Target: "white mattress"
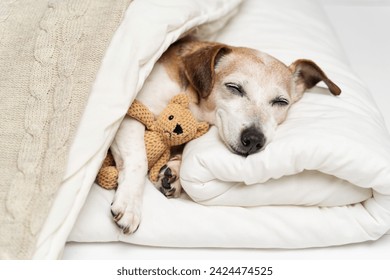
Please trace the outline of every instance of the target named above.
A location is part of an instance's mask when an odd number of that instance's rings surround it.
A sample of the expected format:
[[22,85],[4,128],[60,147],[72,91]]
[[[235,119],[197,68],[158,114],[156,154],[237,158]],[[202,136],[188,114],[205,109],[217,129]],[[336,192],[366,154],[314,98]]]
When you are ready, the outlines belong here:
[[321,248],[315,248],[288,250],[278,249],[243,249],[221,248],[176,248],[141,246],[121,242],[101,243],[81,243],[71,242],[66,245],[62,259],[85,259],[89,260],[110,259],[151,260],[163,260],[174,259],[189,260],[193,259],[202,260],[213,260],[217,259],[221,260],[236,259],[264,259],[283,260],[287,259],[302,260],[314,260],[319,259],[336,260],[340,259],[359,260],[365,260],[369,259],[373,260],[386,259],[390,259],[390,235],[386,235],[377,241],[350,245]]
[[[111,243],[69,243],[65,248],[63,256],[64,259],[96,259],[100,258],[127,259],[147,259],[176,258],[180,257],[209,259],[220,258],[229,258],[233,257],[238,258],[298,258],[304,259],[323,258],[349,258],[353,259],[358,258],[390,258],[390,236],[386,235],[376,242],[367,242],[359,244],[317,249],[289,250],[265,250],[259,249],[255,250],[245,249],[175,249],[169,248],[147,247],[140,246],[115,242]],[[385,88],[384,80],[375,83],[374,89],[372,93],[379,103],[382,110],[386,109],[384,104],[390,104],[390,100],[389,95],[384,96]],[[366,79],[374,81],[381,76],[382,71],[380,67],[373,67],[369,73],[371,77],[364,73]],[[373,60],[381,61],[383,58],[379,52],[370,52]],[[390,122],[390,116],[387,110],[382,112],[386,118],[388,127]],[[331,17],[333,25],[337,24],[337,14],[332,14]],[[356,39],[339,33],[339,36],[343,38],[341,41],[347,39],[354,40]],[[332,7],[327,6],[328,13],[332,13]],[[378,90],[378,84],[382,83],[383,87]],[[361,53],[367,52],[367,48],[363,48]],[[340,19],[340,24],[344,24],[344,20]],[[351,41],[343,44],[346,45],[351,44]],[[358,65],[357,69],[365,69]],[[348,11],[352,15],[350,8],[348,6]],[[360,53],[355,48],[354,53]],[[375,13],[371,15],[375,18]],[[352,45],[356,48],[356,44]]]

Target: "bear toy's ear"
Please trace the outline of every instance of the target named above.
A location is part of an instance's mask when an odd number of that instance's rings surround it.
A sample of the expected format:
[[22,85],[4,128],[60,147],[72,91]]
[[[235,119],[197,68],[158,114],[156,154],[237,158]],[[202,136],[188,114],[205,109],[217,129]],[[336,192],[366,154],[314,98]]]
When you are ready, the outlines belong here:
[[187,95],[183,93],[177,95],[171,99],[170,104],[178,104],[186,108],[190,107],[189,106],[189,99]]
[[194,138],[194,139],[199,137],[206,133],[207,132],[209,128],[209,124],[206,122],[199,122],[197,126],[197,132]]

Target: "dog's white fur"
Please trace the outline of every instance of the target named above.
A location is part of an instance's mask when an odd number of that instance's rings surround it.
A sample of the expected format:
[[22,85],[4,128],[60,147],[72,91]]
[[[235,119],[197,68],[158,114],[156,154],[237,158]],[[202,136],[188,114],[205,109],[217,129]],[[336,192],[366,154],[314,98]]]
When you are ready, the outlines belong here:
[[[286,118],[289,107],[301,97],[305,89],[312,87],[319,81],[324,81],[335,96],[341,92],[312,61],[298,60],[289,67],[269,55],[252,49],[232,47],[215,43],[183,41],[172,47],[157,63],[137,97],[144,104],[156,115],[162,111],[173,96],[184,91],[190,96],[191,102],[190,108],[199,121],[206,121],[217,127],[221,138],[229,149],[238,154],[247,155],[258,151],[271,140],[277,126]],[[147,173],[147,162],[144,144],[144,126],[133,119],[125,117],[112,145],[111,149],[119,170],[118,186],[111,209],[115,221],[124,233],[132,233],[137,230],[141,220],[142,197]],[[180,192],[180,183],[178,179],[178,173],[180,166],[180,158],[175,157],[168,165],[175,173],[172,183],[176,197]],[[201,75],[211,85],[209,92],[205,93],[206,89],[201,89],[203,81],[194,81]],[[250,131],[248,141],[256,141],[257,145],[248,150],[243,131]],[[211,67],[212,79],[208,80],[203,72],[195,73],[203,67]],[[252,136],[253,130],[257,137]]]

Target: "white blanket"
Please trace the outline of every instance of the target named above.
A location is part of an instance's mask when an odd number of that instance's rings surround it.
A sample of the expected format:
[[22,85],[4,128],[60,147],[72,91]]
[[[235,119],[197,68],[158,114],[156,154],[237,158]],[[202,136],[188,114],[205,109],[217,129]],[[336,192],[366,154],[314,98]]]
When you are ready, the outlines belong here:
[[[219,139],[214,128],[202,138],[190,143],[185,150],[181,175],[183,185],[190,196],[184,195],[178,199],[167,199],[148,182],[145,190],[141,225],[137,232],[130,236],[122,235],[113,222],[109,209],[114,193],[94,185],[84,205],[87,187],[75,189],[85,194],[77,197],[74,208],[84,206],[68,239],[79,242],[99,242],[120,241],[153,246],[192,247],[290,248],[319,247],[374,240],[383,235],[390,227],[390,140],[383,121],[371,97],[358,78],[353,75],[320,7],[315,2],[308,0],[287,1],[247,0],[232,21],[216,36],[216,40],[231,44],[252,47],[270,53],[288,64],[299,58],[313,59],[343,91],[340,97],[331,96],[324,88],[317,87],[305,94],[302,100],[293,106],[285,123],[280,126],[274,139],[261,153],[245,158],[229,153]],[[65,219],[57,222],[57,227],[43,237],[38,257],[54,256],[47,247],[54,244],[57,237],[56,229],[64,229]],[[109,144],[108,140],[91,164],[82,166],[89,172],[83,173],[85,177],[95,174]],[[228,7],[212,19],[216,20],[232,11],[236,2],[225,2]],[[128,72],[119,69],[119,81],[125,84]],[[116,67],[103,65],[101,73],[108,75]],[[113,45],[110,51],[120,55],[123,48]],[[141,69],[142,76],[146,77],[154,59],[148,64],[148,70]],[[74,210],[73,219],[68,219],[68,228],[79,212]],[[203,13],[212,22],[211,9]],[[114,108],[123,110],[123,105],[116,101]],[[165,13],[156,13],[157,22]],[[153,55],[161,54],[166,45]],[[130,102],[133,97],[126,96],[126,102]],[[69,231],[63,230],[62,238]],[[116,130],[110,130],[112,136]]]
[[[40,234],[33,258],[44,259],[58,258],[82,208],[109,146],[113,139],[121,121],[154,65],[163,52],[177,39],[191,31],[200,36],[211,34],[223,26],[226,21],[235,13],[241,0],[170,0],[166,1],[148,0],[132,1],[127,11],[123,21],[115,33],[103,60],[74,140],[71,147],[66,172],[47,219]],[[101,206],[108,212],[110,207]]]

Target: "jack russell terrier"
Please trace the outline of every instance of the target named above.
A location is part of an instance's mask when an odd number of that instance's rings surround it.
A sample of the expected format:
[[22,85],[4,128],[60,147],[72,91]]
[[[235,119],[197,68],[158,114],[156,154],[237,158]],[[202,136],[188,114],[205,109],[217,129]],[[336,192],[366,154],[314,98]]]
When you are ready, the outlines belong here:
[[[184,38],[173,44],[158,61],[136,98],[146,105],[156,116],[164,109],[172,97],[181,92],[185,92],[190,97],[190,109],[198,121],[205,121],[218,128],[219,135],[227,147],[234,153],[244,156],[259,152],[270,142],[277,126],[285,120],[289,108],[302,97],[305,90],[313,87],[322,80],[333,95],[339,95],[341,91],[313,61],[300,59],[287,66],[275,58],[260,51],[243,47],[235,47],[213,42],[205,42]],[[144,144],[144,125],[126,116],[120,127],[111,148],[119,172],[118,187],[111,207],[111,211],[115,222],[125,234],[131,234],[137,230],[141,220],[142,200],[147,171],[147,162]],[[165,195],[175,197],[179,195],[181,190],[179,175],[181,156],[176,154],[161,171],[157,185]]]

